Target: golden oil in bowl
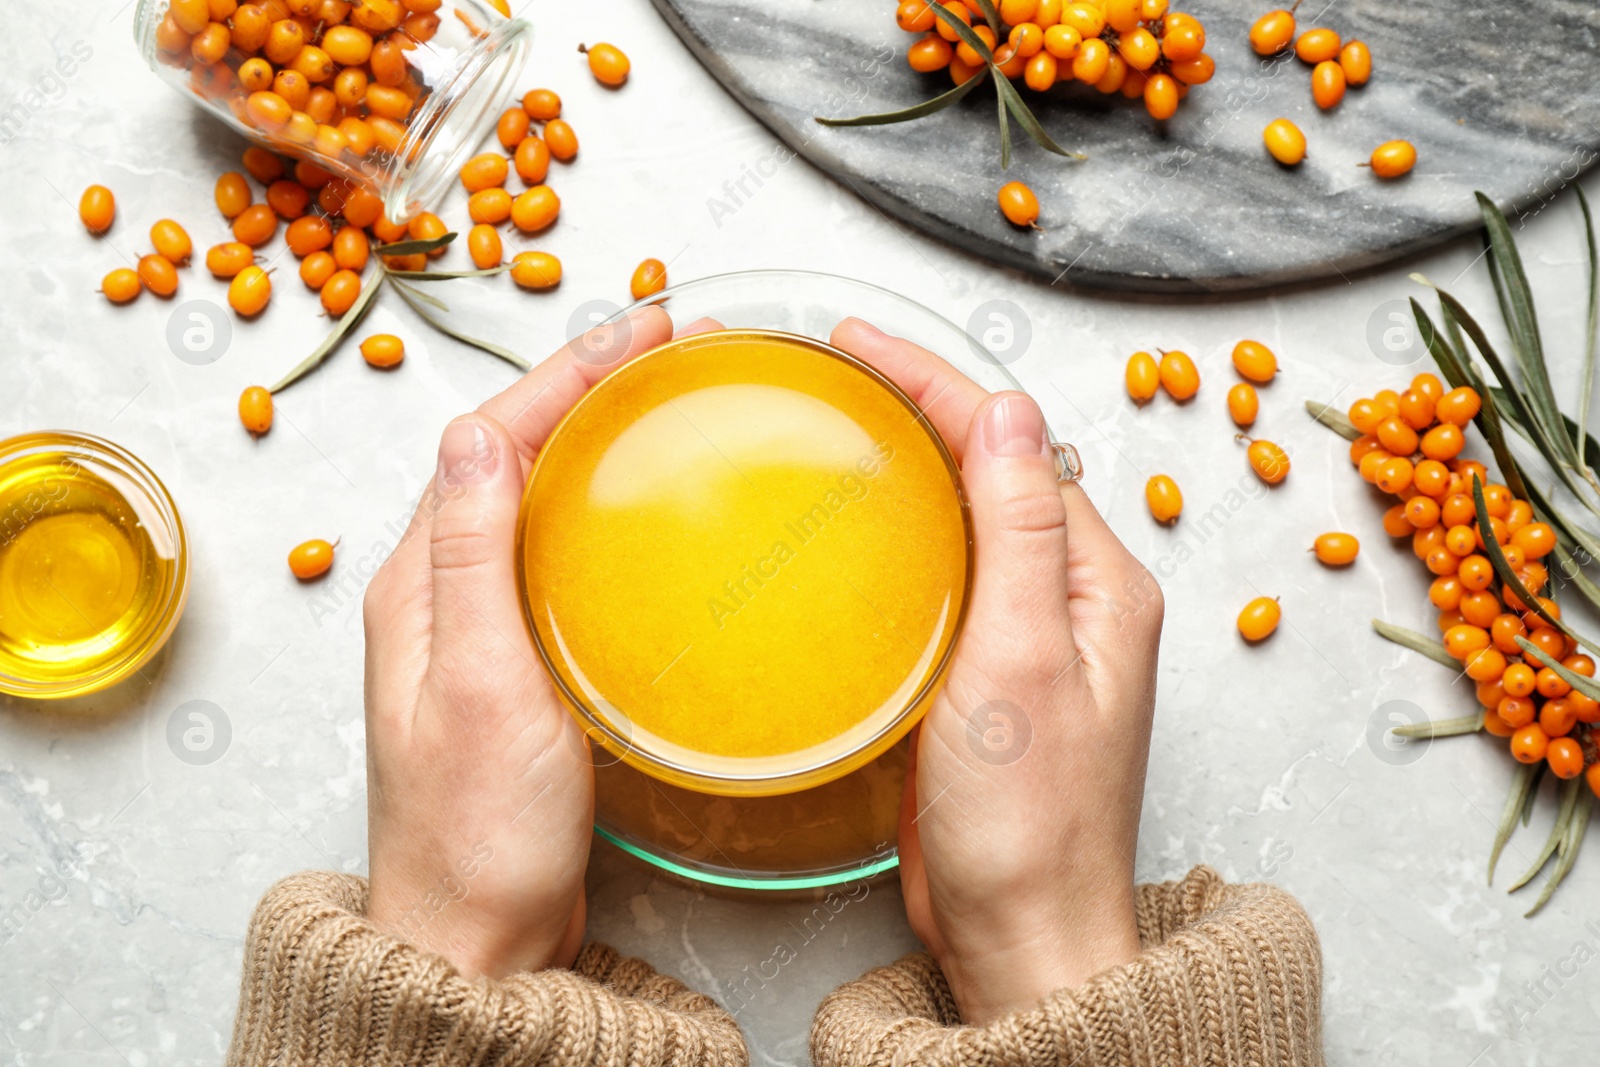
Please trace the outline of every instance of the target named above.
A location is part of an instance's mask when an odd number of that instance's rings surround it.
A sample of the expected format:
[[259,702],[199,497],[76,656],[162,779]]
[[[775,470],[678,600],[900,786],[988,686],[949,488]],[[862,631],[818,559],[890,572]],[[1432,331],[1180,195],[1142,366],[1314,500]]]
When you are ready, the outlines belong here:
[[62,698],[95,692],[123,680],[139,670],[166,642],[182,613],[187,589],[188,563],[184,529],[170,494],[144,463],[114,443],[86,435],[46,431],[0,441],[0,692],[35,698]]
[[558,686],[597,740],[638,770],[694,791],[768,797],[833,781],[881,755],[917,722],[935,694],[964,619],[971,569],[971,534],[955,462],[911,401],[872,368],[819,341],[774,331],[726,330],[674,340],[620,367],[582,398],[542,448],[524,498],[518,560],[532,637]]

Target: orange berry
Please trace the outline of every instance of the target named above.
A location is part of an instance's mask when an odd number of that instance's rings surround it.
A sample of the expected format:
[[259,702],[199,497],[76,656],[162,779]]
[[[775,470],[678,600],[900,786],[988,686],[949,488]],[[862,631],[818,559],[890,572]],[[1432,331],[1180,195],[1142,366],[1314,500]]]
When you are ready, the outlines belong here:
[[[1497,715],[1514,730],[1527,726],[1534,721],[1537,715],[1537,706],[1535,701],[1525,696],[1514,696],[1508,695],[1497,704]],[[1504,680],[1502,675],[1502,685]]]
[[1157,120],[1165,120],[1175,114],[1179,100],[1178,83],[1170,74],[1156,74],[1148,78],[1144,91],[1144,101],[1148,115]]
[[503,260],[503,245],[499,234],[493,225],[480,222],[472,227],[468,234],[467,243],[469,254],[476,268],[484,270],[502,265]]
[[1437,576],[1429,586],[1429,600],[1436,607],[1444,611],[1457,610],[1464,597],[1464,591],[1457,577],[1453,575]]
[[[1202,53],[1191,60],[1170,62],[1168,68],[1172,76],[1183,86],[1193,86],[1207,83],[1215,74],[1215,60],[1208,54]],[[1181,99],[1184,91],[1180,87],[1179,94]]]
[[340,229],[333,239],[332,246],[333,256],[339,267],[359,272],[363,270],[370,257],[370,242],[366,234],[360,227],[346,226]]
[[1466,675],[1475,681],[1482,681],[1501,677],[1507,665],[1506,656],[1494,647],[1487,647],[1468,654],[1464,661]]
[[240,316],[249,317],[257,314],[266,307],[271,295],[271,280],[267,272],[261,268],[252,264],[239,271],[231,280],[228,291],[228,303]]
[[1490,707],[1484,710],[1483,726],[1485,731],[1493,736],[1504,738],[1509,738],[1514,732],[1514,728],[1504,721],[1497,711]]
[[129,268],[117,268],[106,274],[102,281],[101,291],[113,304],[125,304],[136,298],[142,290],[143,286],[138,272]]
[[145,287],[158,296],[169,297],[178,290],[178,277],[176,269],[172,262],[157,252],[140,258],[137,265],[138,276]]
[[929,0],[904,0],[898,7],[896,13],[896,22],[901,29],[908,32],[925,32],[933,29],[938,18],[933,14]]
[[665,264],[655,258],[647,258],[637,266],[630,280],[630,292],[634,300],[641,300],[664,289],[667,283],[667,273]]
[[1359,551],[1359,543],[1356,537],[1348,533],[1330,532],[1317,536],[1313,546],[1316,557],[1322,563],[1332,566],[1344,566],[1353,562]]
[[1412,429],[1419,432],[1424,431],[1433,424],[1435,399],[1413,389],[1409,389],[1401,394],[1399,417]]
[[1493,580],[1494,576],[1492,566],[1487,558],[1481,555],[1473,554],[1461,560],[1457,573],[1466,589],[1473,591],[1485,590]]
[[[1443,542],[1445,531],[1441,524],[1429,528],[1416,530],[1412,539],[1412,548],[1415,555],[1420,559],[1426,559],[1433,550],[1437,549],[1447,551],[1443,549]],[[1453,574],[1454,570],[1446,572]]]
[[1294,15],[1290,11],[1280,9],[1271,11],[1257,19],[1252,25],[1249,32],[1249,40],[1252,48],[1258,55],[1274,55],[1288,46],[1293,39],[1296,26]]
[[1263,131],[1263,142],[1270,155],[1278,162],[1286,166],[1298,165],[1305,157],[1307,144],[1304,133],[1292,122],[1285,118],[1278,118],[1269,123]]
[[1338,60],[1348,85],[1363,86],[1370,78],[1372,66],[1372,58],[1368,46],[1359,39],[1346,43],[1340,50]]
[[295,577],[303,581],[316,578],[327,572],[333,564],[335,548],[333,544],[321,539],[315,539],[304,542],[292,549],[288,557],[289,566]]
[[1397,504],[1386,510],[1383,517],[1382,522],[1385,533],[1392,537],[1410,536],[1415,529],[1409,521],[1406,510],[1407,505]]
[[1280,484],[1286,477],[1290,468],[1289,458],[1282,448],[1273,442],[1263,439],[1251,440],[1247,450],[1247,457],[1252,469],[1263,482],[1270,485]]
[[302,260],[299,270],[299,276],[308,288],[319,291],[339,269],[339,265],[332,254],[324,251],[317,251],[308,255]]
[[254,249],[240,241],[219,243],[208,250],[206,256],[206,266],[209,272],[220,278],[232,278],[240,271],[254,262]]
[[1359,473],[1364,480],[1370,483],[1375,483],[1382,468],[1390,459],[1394,458],[1391,453],[1379,446],[1366,453],[1358,464]]
[[351,270],[338,270],[322,287],[320,293],[321,304],[330,316],[339,317],[349,310],[359,297],[361,290],[361,277]]
[[[1497,615],[1491,626],[1491,634],[1496,647],[1509,654],[1521,655],[1522,651],[1517,641],[1517,637],[1526,637],[1528,632],[1526,626],[1520,617],[1509,612]],[[1529,681],[1529,692],[1532,688],[1532,672],[1530,668]]]
[[1141,405],[1154,397],[1160,385],[1157,361],[1148,352],[1140,351],[1130,356],[1125,367],[1125,383],[1128,394],[1135,402]]
[[1576,740],[1562,736],[1549,742],[1545,757],[1552,772],[1560,779],[1572,779],[1584,772],[1584,754],[1581,746]]
[[504,111],[497,122],[496,129],[497,138],[505,149],[514,150],[528,135],[531,123],[526,110],[520,107],[513,107]]
[[1443,641],[1446,651],[1457,660],[1465,659],[1468,654],[1490,647],[1490,637],[1487,631],[1480,627],[1466,623],[1462,623],[1453,626],[1443,634]]
[[314,215],[304,215],[290,223],[285,234],[286,243],[291,252],[298,257],[303,257],[326,248],[332,243],[333,238],[332,229],[326,218]]
[[1368,164],[1377,177],[1385,179],[1398,178],[1410,172],[1415,165],[1417,157],[1416,149],[1410,142],[1403,140],[1391,140],[1380,145],[1373,151]]
[[930,73],[946,69],[950,64],[954,51],[950,43],[937,35],[931,33],[910,45],[907,51],[907,60],[910,67],[920,73]]
[[551,156],[550,148],[545,141],[536,135],[529,135],[516,148],[513,159],[513,166],[524,183],[531,186],[541,184],[545,179],[548,172]]
[[559,284],[562,276],[562,265],[557,257],[544,252],[526,251],[517,254],[513,259],[513,265],[510,272],[513,282],[524,289],[535,290],[545,290],[553,288]]
[[1542,667],[1536,673],[1536,690],[1542,696],[1548,698],[1562,697],[1571,691],[1571,686],[1566,682],[1552,669],[1548,667]]
[[1029,187],[1019,181],[1011,181],[1000,187],[997,197],[999,208],[1005,218],[1016,227],[1034,227],[1040,211],[1037,198]]
[[1547,700],[1539,711],[1539,725],[1546,735],[1552,738],[1564,737],[1569,734],[1577,724],[1577,715],[1568,698],[1564,696]]
[[526,93],[521,100],[523,108],[531,119],[545,122],[559,118],[561,111],[561,99],[555,92],[547,89],[534,89]]
[[1435,426],[1424,434],[1420,443],[1420,448],[1424,455],[1431,459],[1442,461],[1454,458],[1465,448],[1465,438],[1461,428],[1453,424],[1446,422]]
[[1527,558],[1536,560],[1542,558],[1553,550],[1556,544],[1555,534],[1548,524],[1541,522],[1531,522],[1517,529],[1511,536],[1511,543],[1520,549]]
[[390,334],[374,334],[363,340],[360,345],[360,352],[368,364],[374,367],[388,369],[398,365],[404,359],[404,343],[400,337]]
[[1435,499],[1443,496],[1449,484],[1450,473],[1441,461],[1431,459],[1425,459],[1417,464],[1414,471],[1413,484],[1420,493]]
[[563,120],[554,119],[546,123],[544,130],[544,140],[548,147],[551,156],[558,160],[565,162],[572,160],[578,153],[579,145],[576,135],[571,126]]
[[1263,596],[1252,600],[1242,609],[1237,618],[1236,623],[1239,632],[1244,639],[1251,642],[1257,642],[1265,639],[1275,631],[1281,618],[1281,607],[1275,599]]
[[1441,576],[1458,575],[1460,567],[1460,558],[1443,546],[1430,549],[1427,553],[1424,562],[1431,574]]
[[1161,385],[1173,399],[1181,402],[1192,398],[1197,392],[1200,385],[1199,373],[1193,361],[1185,352],[1178,350],[1164,351],[1158,367],[1158,375]]
[[225,218],[234,219],[252,203],[252,192],[245,176],[237,172],[230,171],[225,173],[218,178],[214,188],[214,197],[216,205]]
[[1385,492],[1396,494],[1402,493],[1411,485],[1414,469],[1410,461],[1402,457],[1396,456],[1384,461],[1377,469],[1373,484]]
[[1335,59],[1339,53],[1341,45],[1340,35],[1328,28],[1316,28],[1303,32],[1296,41],[1295,48],[1296,54],[1303,62],[1314,64]]
[[290,179],[281,179],[270,184],[267,188],[265,195],[266,202],[278,215],[287,220],[294,220],[304,215],[310,203],[310,192],[298,182]]
[[496,153],[482,153],[471,158],[460,168],[459,175],[460,181],[469,194],[504,185],[509,173],[509,164],[506,158]]
[[102,235],[109,229],[115,219],[115,199],[111,191],[103,185],[89,185],[80,197],[79,210],[80,219],[88,230],[97,236]]
[[1537,724],[1530,724],[1520,728],[1513,734],[1510,744],[1512,755],[1520,762],[1527,764],[1537,763],[1544,759],[1548,750],[1549,738]]
[[1332,60],[1326,60],[1316,64],[1312,74],[1311,83],[1313,99],[1319,108],[1327,110],[1336,106],[1343,100],[1346,90],[1346,80],[1342,65]]
[[537,232],[547,228],[556,221],[560,210],[560,200],[554,191],[545,185],[535,185],[514,198],[511,211],[511,221],[524,233]]
[[1203,51],[1206,40],[1205,32],[1198,22],[1184,21],[1175,23],[1173,18],[1170,14],[1166,20],[1166,28],[1161,41],[1162,55],[1173,63],[1180,63],[1196,59]]
[[[1438,524],[1440,520],[1440,508],[1436,501],[1426,495],[1418,495],[1402,505],[1405,518],[1409,525],[1417,529],[1425,529]],[[1413,483],[1415,485],[1416,475],[1414,470]]]
[[[1458,606],[1466,622],[1484,628],[1491,628],[1493,623],[1502,615],[1502,607],[1499,600],[1492,592],[1482,590],[1465,593]],[[1516,648],[1512,648],[1513,653],[1520,651]]]
[[1358,466],[1365,456],[1375,451],[1383,451],[1381,444],[1371,434],[1364,434],[1353,441],[1349,447],[1349,455],[1352,463]]
[[258,436],[266,433],[270,430],[273,419],[273,403],[271,394],[264,387],[252,386],[245,389],[241,394],[238,406],[239,415],[244,426],[251,433]]
[[1277,370],[1277,361],[1274,353],[1265,345],[1253,340],[1241,340],[1234,346],[1231,357],[1234,368],[1240,376],[1250,381],[1263,384],[1272,382]]
[[1515,697],[1526,697],[1534,693],[1536,672],[1524,662],[1508,665],[1501,679],[1504,690],[1507,695]]
[[1181,513],[1183,502],[1181,491],[1174,480],[1169,475],[1159,474],[1148,479],[1145,489],[1145,498],[1151,515],[1158,523],[1169,524],[1176,521]]
[[513,199],[510,193],[501,187],[481,190],[470,195],[467,203],[469,218],[476,224],[496,225],[507,220],[511,214]]
[[1256,420],[1259,408],[1259,400],[1255,389],[1247,382],[1240,382],[1231,387],[1226,397],[1227,406],[1231,417],[1238,427],[1249,428]]
[[601,42],[589,47],[580,44],[579,51],[586,53],[590,71],[597,81],[609,87],[618,87],[625,83],[630,72],[631,62],[624,52],[613,45]]

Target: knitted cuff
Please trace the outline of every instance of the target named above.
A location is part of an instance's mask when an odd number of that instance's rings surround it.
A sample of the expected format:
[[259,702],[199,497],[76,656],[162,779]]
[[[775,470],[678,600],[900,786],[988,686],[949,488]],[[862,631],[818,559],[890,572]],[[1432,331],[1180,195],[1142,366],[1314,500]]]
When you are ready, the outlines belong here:
[[310,871],[284,880],[267,892],[251,920],[245,948],[241,998],[227,1064],[231,1067],[450,1067],[470,1065],[596,1065],[610,1067],[746,1067],[749,1058],[734,1020],[710,999],[603,945],[586,945],[572,969],[519,974],[500,980],[462,978],[446,960],[382,933],[366,920],[367,884],[361,877]]
[[1201,865],[1180,882],[1139,886],[1136,907],[1143,952],[1136,960],[1100,973],[1078,988],[1058,990],[1033,1007],[979,1027],[962,1026],[946,980],[930,956],[918,953],[872,972],[832,993],[819,1007],[812,1027],[811,1050],[814,1067],[885,1067],[906,1064],[928,1067],[995,1065],[1102,1067],[1158,1064],[1173,1067],[1250,1063],[1289,1067],[1322,1067],[1320,1022],[1321,959],[1318,941],[1309,917],[1291,896],[1267,884],[1229,885],[1213,870]]

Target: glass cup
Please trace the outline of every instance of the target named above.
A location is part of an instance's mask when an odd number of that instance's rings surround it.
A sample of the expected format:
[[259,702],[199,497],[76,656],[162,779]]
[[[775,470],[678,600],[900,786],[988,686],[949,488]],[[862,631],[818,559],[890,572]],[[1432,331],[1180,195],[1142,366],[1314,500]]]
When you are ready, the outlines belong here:
[[497,120],[523,67],[531,37],[528,22],[504,17],[479,0],[457,0],[433,13],[412,13],[397,0],[265,0],[240,5],[224,22],[208,21],[206,0],[139,0],[134,34],[147,63],[167,82],[257,144],[308,162],[381,198],[388,218],[399,223],[437,201]]

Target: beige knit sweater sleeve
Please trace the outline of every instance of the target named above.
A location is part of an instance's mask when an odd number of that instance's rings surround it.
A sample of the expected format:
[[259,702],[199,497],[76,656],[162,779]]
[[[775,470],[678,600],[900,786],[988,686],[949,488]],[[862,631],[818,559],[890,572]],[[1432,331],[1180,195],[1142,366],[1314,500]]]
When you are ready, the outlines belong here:
[[443,959],[384,934],[365,919],[367,884],[359,877],[313,871],[288,878],[272,888],[258,905],[247,934],[240,1005],[227,1064],[231,1067],[572,1067],[745,1067],[749,1058],[734,1020],[708,998],[604,946],[587,945],[570,971],[550,970],[497,980],[463,978]]
[[1137,917],[1143,950],[1137,959],[1097,975],[1079,988],[1058,990],[1033,1007],[980,1027],[962,1026],[943,973],[927,954],[910,955],[835,991],[820,1005],[813,1024],[811,1050],[814,1067],[991,1067],[1002,1064],[1018,1067],[1233,1067],[1322,1067],[1320,1023],[1320,949],[1311,921],[1293,898],[1269,885],[1227,885],[1216,872],[1202,865],[1180,882],[1138,886]]

